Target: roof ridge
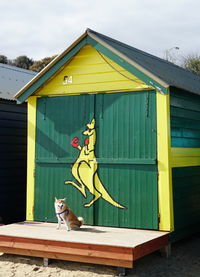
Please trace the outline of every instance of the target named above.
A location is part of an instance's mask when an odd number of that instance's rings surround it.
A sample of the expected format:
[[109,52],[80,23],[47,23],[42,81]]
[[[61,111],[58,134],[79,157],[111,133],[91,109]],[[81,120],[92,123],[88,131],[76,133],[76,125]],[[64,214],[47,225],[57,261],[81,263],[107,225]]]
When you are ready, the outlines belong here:
[[[19,91],[14,97],[20,102],[23,102],[49,78],[63,65],[77,53],[81,48],[87,44],[92,44],[90,45],[97,49],[106,49],[110,51],[110,57],[113,58],[112,53],[128,63],[128,71],[133,71],[137,73],[140,79],[145,79],[151,86],[159,90],[163,89],[163,92],[169,93],[169,87],[176,87],[198,95],[200,95],[199,86],[200,88],[200,77],[189,71],[181,67],[170,62],[119,41],[99,33],[87,28],[85,32],[72,44],[52,61]],[[87,36],[93,40],[87,40]],[[95,40],[97,44],[92,45]],[[105,48],[101,48],[102,45]]]
[[182,67],[164,59],[149,53],[139,49],[127,44],[115,39],[92,30],[88,28],[87,31],[91,32],[99,36],[101,36],[108,40],[124,47],[128,49],[132,50],[150,58],[155,59],[159,61],[170,65],[176,67],[180,70],[186,71],[188,73],[195,76],[196,78],[196,76],[200,78],[199,76],[193,73],[185,68]]
[[37,72],[27,69],[22,68],[15,66],[6,64],[0,63],[0,67],[8,70],[14,70],[12,71],[22,72],[26,74],[35,75],[39,72]]

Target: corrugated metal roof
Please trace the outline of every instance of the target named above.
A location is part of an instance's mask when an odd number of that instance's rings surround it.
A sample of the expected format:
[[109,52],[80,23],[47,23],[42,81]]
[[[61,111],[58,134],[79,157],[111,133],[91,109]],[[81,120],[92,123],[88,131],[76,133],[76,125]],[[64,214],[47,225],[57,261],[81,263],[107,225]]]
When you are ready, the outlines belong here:
[[101,34],[89,29],[89,34],[93,34],[112,48],[117,50],[129,59],[133,60],[135,62],[145,69],[152,73],[160,79],[167,83],[168,85],[186,90],[200,95],[200,77],[183,68],[176,65],[163,59],[157,57],[135,48],[116,40],[109,37]]
[[9,65],[0,63],[0,98],[3,99],[14,100],[14,96],[16,93],[18,91],[30,81],[37,73],[29,70],[24,69]]

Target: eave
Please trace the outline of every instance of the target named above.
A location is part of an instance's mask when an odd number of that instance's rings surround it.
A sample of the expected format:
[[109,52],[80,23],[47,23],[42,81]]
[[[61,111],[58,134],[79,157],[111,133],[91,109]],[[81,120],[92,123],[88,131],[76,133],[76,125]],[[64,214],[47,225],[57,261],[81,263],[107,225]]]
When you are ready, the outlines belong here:
[[21,103],[25,101],[34,93],[48,80],[63,66],[73,58],[78,52],[82,47],[88,44],[95,48],[95,49],[111,59],[143,81],[148,85],[154,89],[166,95],[168,92],[169,85],[165,82],[138,64],[116,49],[107,44],[107,43],[97,36],[88,28],[85,33],[82,35],[71,45],[63,52],[59,55],[51,62],[41,71],[28,83],[15,95],[16,100]]

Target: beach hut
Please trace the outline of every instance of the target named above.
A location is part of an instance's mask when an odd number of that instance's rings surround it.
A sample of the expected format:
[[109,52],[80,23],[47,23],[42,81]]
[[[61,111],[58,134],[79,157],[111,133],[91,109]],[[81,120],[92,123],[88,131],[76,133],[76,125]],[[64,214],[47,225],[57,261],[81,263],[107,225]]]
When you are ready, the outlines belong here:
[[165,231],[171,232],[174,240],[200,230],[200,77],[165,60],[161,59],[87,28],[85,33],[68,48],[58,56],[15,96],[18,102],[28,101],[28,154],[27,207],[26,218],[30,221],[54,221],[54,197],[61,198],[66,197],[70,208],[78,215],[82,216],[87,224],[98,226],[106,226]]
[[26,165],[27,153],[27,104],[18,105],[13,95],[37,74],[34,72],[5,64],[0,64],[0,151],[1,155],[0,172],[0,213],[1,223],[5,224],[13,222],[17,222],[25,219],[26,215],[26,171],[27,163]]

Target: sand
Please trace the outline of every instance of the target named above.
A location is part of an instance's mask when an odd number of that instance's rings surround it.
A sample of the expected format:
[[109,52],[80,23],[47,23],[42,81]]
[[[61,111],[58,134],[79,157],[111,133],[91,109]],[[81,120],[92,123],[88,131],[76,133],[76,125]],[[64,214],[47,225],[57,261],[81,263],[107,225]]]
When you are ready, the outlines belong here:
[[[134,268],[127,270],[127,276],[138,277],[200,277],[200,233],[194,236],[176,243],[172,245],[172,253],[171,257],[167,259],[161,256],[159,252],[156,252],[141,259],[136,262]],[[48,267],[43,267],[43,259],[39,258],[28,257],[1,253],[0,256],[0,277],[21,277],[28,276],[35,277],[33,276],[42,277],[83,277],[81,276],[93,277],[100,276],[105,277],[116,276],[116,268],[108,266],[96,265],[64,261],[52,260]]]

